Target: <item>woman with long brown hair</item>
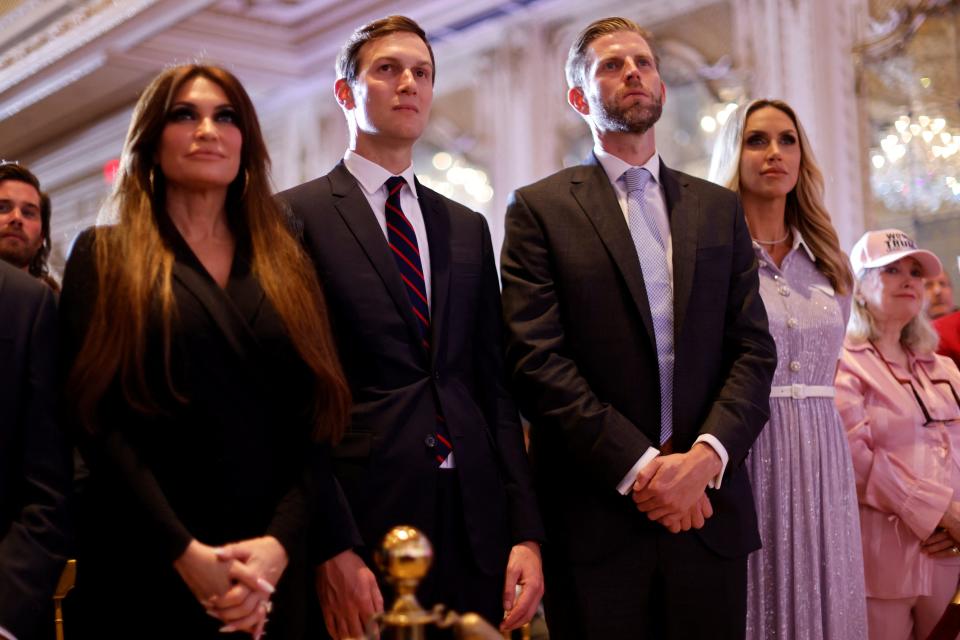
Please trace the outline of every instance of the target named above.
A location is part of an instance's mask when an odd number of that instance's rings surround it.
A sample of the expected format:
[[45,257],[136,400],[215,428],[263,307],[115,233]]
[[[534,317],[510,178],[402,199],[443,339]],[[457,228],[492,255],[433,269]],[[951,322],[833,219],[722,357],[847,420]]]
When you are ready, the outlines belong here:
[[[72,627],[83,637],[222,637],[217,631],[261,634],[266,614],[271,611],[270,637],[301,637],[309,582],[305,531],[315,509],[327,509],[336,522],[336,489],[326,459],[326,443],[339,439],[348,418],[349,398],[330,333],[322,294],[314,272],[270,194],[267,153],[252,103],[237,78],[219,67],[187,64],[165,70],[150,83],[134,109],[112,197],[104,211],[110,225],[87,230],[77,240],[66,269],[61,307],[66,359],[66,406],[80,433],[81,449],[91,471],[80,503],[79,572]],[[330,533],[352,544],[346,527]]]
[[739,193],[759,266],[760,291],[778,352],[778,363],[771,390],[769,421],[753,445],[747,464],[754,495],[763,548],[748,557],[747,639],[854,640],[866,638],[864,586],[853,471],[844,432],[833,399],[833,381],[849,311],[853,280],[851,270],[823,201],[823,178],[799,119],[789,105],[779,100],[755,100],[738,108],[725,123],[716,144],[709,178]]

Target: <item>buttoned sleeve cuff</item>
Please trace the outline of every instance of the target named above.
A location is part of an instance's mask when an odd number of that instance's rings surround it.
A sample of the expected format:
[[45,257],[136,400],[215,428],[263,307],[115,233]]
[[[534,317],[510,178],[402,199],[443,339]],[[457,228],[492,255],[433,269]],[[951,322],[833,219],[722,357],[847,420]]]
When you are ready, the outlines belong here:
[[649,447],[626,474],[617,486],[617,490],[620,494],[625,496],[629,494],[638,474],[642,468],[659,455],[659,450],[653,447]]
[[713,478],[708,482],[707,487],[713,489],[720,489],[723,476],[729,460],[728,454],[725,448],[719,440],[711,434],[702,434],[696,439],[695,443],[703,442],[713,448],[720,458],[722,466],[718,475]]

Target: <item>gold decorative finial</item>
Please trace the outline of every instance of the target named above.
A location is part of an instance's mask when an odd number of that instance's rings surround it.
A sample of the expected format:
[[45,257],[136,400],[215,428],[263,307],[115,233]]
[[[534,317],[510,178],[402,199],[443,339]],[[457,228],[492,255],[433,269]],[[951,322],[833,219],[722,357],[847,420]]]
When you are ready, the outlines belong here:
[[435,621],[435,615],[424,610],[417,600],[415,594],[418,585],[428,572],[432,563],[433,551],[429,540],[418,530],[411,526],[396,526],[386,534],[380,549],[376,554],[377,563],[389,582],[393,585],[396,591],[396,599],[391,609],[383,615],[383,622],[389,627],[408,627],[425,625]]

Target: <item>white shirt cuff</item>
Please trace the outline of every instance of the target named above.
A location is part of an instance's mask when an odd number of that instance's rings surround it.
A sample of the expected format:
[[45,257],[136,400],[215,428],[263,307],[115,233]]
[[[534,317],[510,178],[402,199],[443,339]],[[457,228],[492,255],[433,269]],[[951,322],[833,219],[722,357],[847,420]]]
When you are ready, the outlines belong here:
[[17,640],[16,636],[15,636],[4,628],[5,627],[0,626],[0,639],[7,640]]
[[640,470],[659,455],[659,450],[653,447],[649,447],[627,473],[617,486],[617,490],[620,494],[625,496],[630,494],[633,485]]
[[727,451],[720,441],[714,436],[710,434],[702,434],[696,439],[695,443],[699,442],[703,442],[713,448],[720,458],[722,466],[718,475],[713,478],[708,482],[707,487],[713,489],[720,489],[722,480],[729,458]]

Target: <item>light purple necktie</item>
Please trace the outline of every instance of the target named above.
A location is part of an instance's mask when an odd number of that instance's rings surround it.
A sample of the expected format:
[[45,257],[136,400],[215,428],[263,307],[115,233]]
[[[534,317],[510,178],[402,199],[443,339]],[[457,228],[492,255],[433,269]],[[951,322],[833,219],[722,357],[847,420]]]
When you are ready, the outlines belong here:
[[[646,206],[646,189],[651,186],[652,176],[647,169],[634,167],[626,171],[623,175],[627,190],[629,228],[639,259],[653,323],[658,363],[661,401],[660,444],[665,442],[672,436],[672,398],[674,363],[674,332],[672,284],[667,264],[666,245],[659,228]],[[654,182],[651,188],[657,188]]]

